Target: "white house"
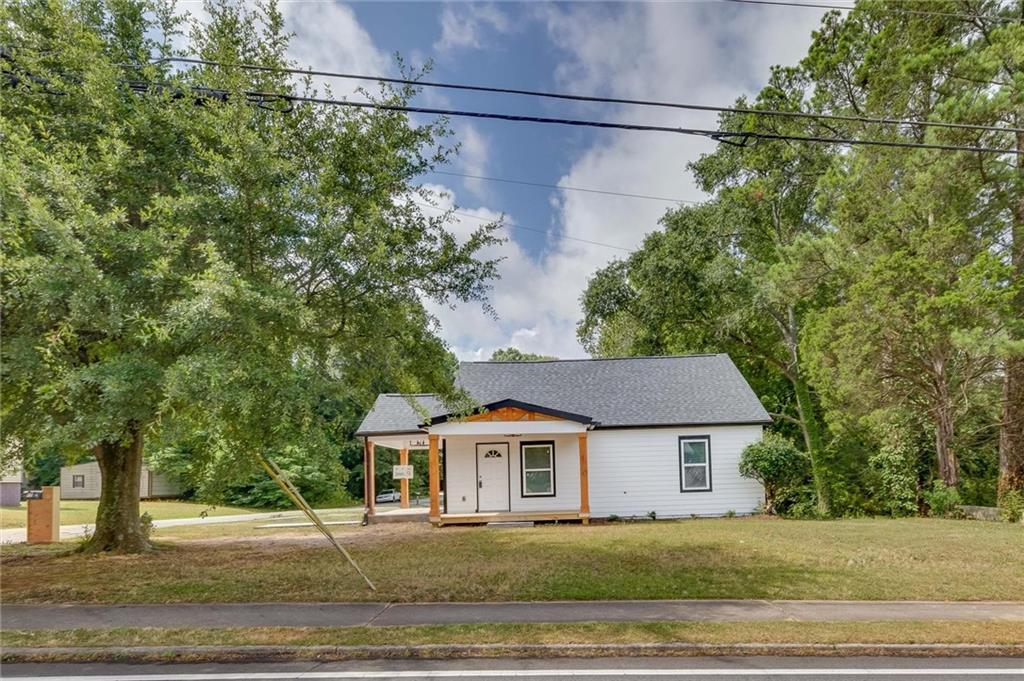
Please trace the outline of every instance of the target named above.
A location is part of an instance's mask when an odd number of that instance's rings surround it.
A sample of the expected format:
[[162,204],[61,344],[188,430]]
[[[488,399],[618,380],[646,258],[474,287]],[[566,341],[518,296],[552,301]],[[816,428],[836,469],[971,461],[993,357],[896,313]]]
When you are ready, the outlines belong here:
[[[100,498],[101,478],[99,464],[94,460],[60,468],[60,479],[61,499],[96,499]],[[160,473],[151,470],[143,463],[140,476],[140,498],[151,498],[174,497],[181,493],[181,489],[172,481]]]
[[6,467],[0,470],[0,507],[19,507],[21,502],[21,491],[25,478],[24,469],[20,459],[16,459],[9,462]]
[[[708,355],[524,362],[462,362],[455,382],[479,405],[470,415],[455,414],[434,395],[381,394],[356,433],[365,439],[365,467],[372,472],[377,445],[401,451],[404,462],[410,449],[429,450],[430,518],[436,525],[482,522],[498,519],[576,520],[613,516],[628,517],[655,514],[660,518],[752,513],[763,502],[763,489],[757,482],[739,475],[738,464],[743,447],[760,439],[763,427],[772,420],[727,354]],[[367,512],[375,514],[373,474],[367,475]]]

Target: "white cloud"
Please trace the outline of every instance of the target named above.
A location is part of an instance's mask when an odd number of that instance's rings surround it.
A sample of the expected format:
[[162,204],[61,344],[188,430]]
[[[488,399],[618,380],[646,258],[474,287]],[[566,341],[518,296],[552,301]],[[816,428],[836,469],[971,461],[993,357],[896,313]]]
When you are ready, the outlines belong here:
[[[281,4],[286,30],[295,34],[289,45],[289,57],[298,63],[301,67],[327,71],[340,71],[373,75],[393,75],[394,65],[391,58],[377,48],[368,32],[360,25],[351,7],[332,2],[286,2]],[[321,90],[326,84],[334,96],[351,96],[360,85],[372,91],[376,86],[372,83],[331,78],[317,78],[316,83]]]
[[441,16],[441,36],[434,44],[434,49],[443,55],[458,49],[480,49],[484,44],[486,32],[506,33],[511,30],[512,24],[507,16],[493,3],[458,3],[460,4],[445,4]]
[[[456,124],[455,135],[459,142],[460,147],[456,165],[461,172],[468,175],[486,176],[490,152],[490,142],[473,124]],[[487,200],[490,196],[487,185],[482,180],[475,178],[464,178],[461,184],[479,200]]]

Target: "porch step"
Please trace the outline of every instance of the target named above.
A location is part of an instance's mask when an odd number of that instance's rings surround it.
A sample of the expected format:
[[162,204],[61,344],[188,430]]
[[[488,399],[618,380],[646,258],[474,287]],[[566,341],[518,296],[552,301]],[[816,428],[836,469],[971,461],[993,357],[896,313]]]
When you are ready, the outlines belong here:
[[519,521],[507,520],[505,521],[494,521],[488,522],[486,526],[499,529],[504,528],[516,528],[533,527],[535,523],[532,521]]

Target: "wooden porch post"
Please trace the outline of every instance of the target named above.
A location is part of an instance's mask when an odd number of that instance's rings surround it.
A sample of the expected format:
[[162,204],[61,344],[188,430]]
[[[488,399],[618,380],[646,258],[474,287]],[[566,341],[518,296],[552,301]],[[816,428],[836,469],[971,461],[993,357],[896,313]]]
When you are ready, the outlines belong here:
[[429,517],[432,522],[440,522],[440,478],[439,435],[434,434],[430,434],[428,438],[429,442],[428,459],[430,506]]
[[[400,493],[401,497],[400,504],[401,508],[406,509],[410,507],[409,492],[409,479],[400,479]],[[409,461],[409,452],[408,448],[400,448],[400,465],[408,465]]]
[[367,438],[366,443],[366,463],[364,469],[364,476],[366,479],[366,486],[367,494],[366,498],[367,512],[370,517],[375,516],[375,444]]
[[580,485],[580,514],[583,524],[589,524],[590,509],[589,500],[588,459],[587,441],[588,433],[585,431],[578,434],[579,446],[579,463]]

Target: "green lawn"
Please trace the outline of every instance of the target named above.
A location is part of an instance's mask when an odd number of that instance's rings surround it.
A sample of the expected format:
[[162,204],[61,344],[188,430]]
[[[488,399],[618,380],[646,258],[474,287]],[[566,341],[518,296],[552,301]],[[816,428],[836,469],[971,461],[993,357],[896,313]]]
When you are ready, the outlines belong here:
[[[212,507],[206,504],[172,500],[141,501],[141,510],[148,513],[156,520],[198,517],[205,511],[207,515],[228,515],[257,512],[266,509],[250,509],[226,506]],[[68,525],[94,523],[98,504],[97,500],[61,500],[61,525]],[[17,528],[26,526],[27,504],[23,501],[20,508],[0,508],[0,528]]]
[[999,523],[932,519],[808,521],[737,518],[581,526],[563,525],[512,529],[434,528],[421,524],[336,527],[336,534],[379,587],[371,594],[345,563],[308,529],[267,530],[239,527],[217,537],[186,540],[181,533],[158,531],[161,549],[145,556],[85,556],[69,553],[71,547],[5,547],[2,556],[3,583],[0,595],[4,602],[65,602],[132,603],[277,601],[425,601],[706,598],[1024,600],[1024,527]]

